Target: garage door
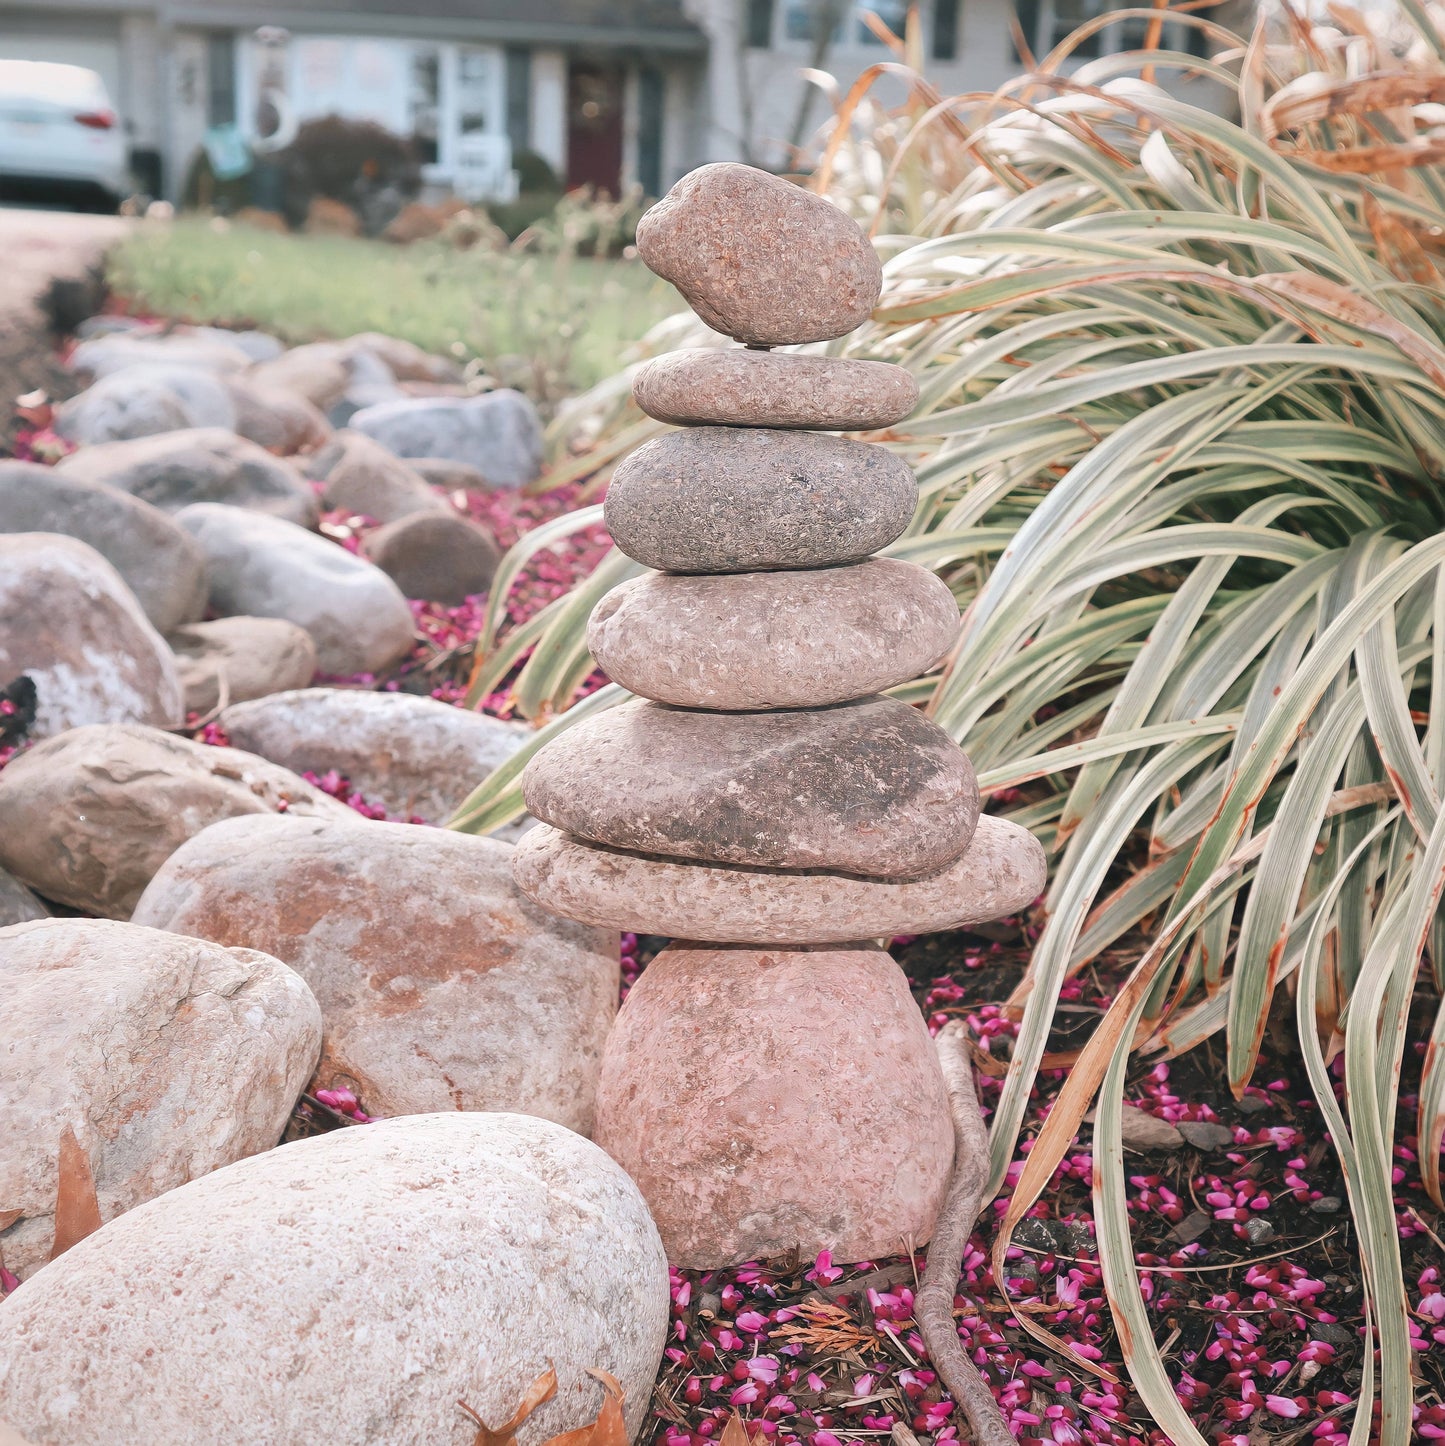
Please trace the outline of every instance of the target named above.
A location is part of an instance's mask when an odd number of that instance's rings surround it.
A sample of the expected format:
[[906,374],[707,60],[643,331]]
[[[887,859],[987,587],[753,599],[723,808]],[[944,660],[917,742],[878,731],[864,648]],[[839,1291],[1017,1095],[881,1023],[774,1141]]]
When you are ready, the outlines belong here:
[[113,103],[120,108],[122,93],[119,39],[80,35],[68,32],[15,32],[8,21],[0,38],[0,58],[54,62],[84,67],[100,73]]

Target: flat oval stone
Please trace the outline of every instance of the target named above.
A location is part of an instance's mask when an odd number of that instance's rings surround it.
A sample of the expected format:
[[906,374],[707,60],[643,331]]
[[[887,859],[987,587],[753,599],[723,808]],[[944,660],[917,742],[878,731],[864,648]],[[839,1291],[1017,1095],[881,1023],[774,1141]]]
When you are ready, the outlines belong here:
[[594,925],[663,937],[750,944],[824,943],[961,929],[1019,911],[1044,891],[1047,864],[1042,847],[1025,828],[984,814],[965,853],[946,868],[919,881],[897,882],[821,872],[796,872],[685,862],[611,849],[578,839],[545,825],[532,828],[518,844],[513,860],[514,878],[523,892],[551,912]]
[[829,340],[852,331],[868,318],[881,292],[881,265],[871,243],[853,220],[826,199],[766,172],[738,163],[714,163],[692,170],[640,219],[636,235],[639,254],[649,268],[672,283],[708,326],[748,344],[773,345]]
[[605,526],[622,552],[651,568],[686,573],[719,573],[817,568],[864,559],[899,537],[911,521],[918,499],[917,484],[905,460],[881,446],[827,435],[701,426],[647,441],[619,465],[609,486],[604,508]]
[[724,714],[679,710],[638,699],[586,720],[548,743],[529,763],[521,781],[528,808],[537,818],[563,830],[612,847],[707,861],[772,867],[829,869],[884,878],[920,877],[948,865],[967,847],[978,818],[979,798],[972,767],[952,739],[918,711],[892,698],[870,697],[823,710]]
[[641,367],[633,381],[633,396],[642,411],[658,420],[679,425],[722,425],[848,431],[882,429],[909,417],[920,399],[917,382],[905,367],[883,362],[741,349],[718,350],[698,348],[668,353]]
[[740,711],[819,707],[865,696],[910,680],[936,663],[951,647],[959,629],[959,611],[950,589],[929,570],[911,563],[877,557],[855,565],[805,572],[761,572],[712,576],[653,574],[626,582],[605,596],[593,611],[587,632],[591,651],[604,672],[628,690],[655,701],[680,707]]
[[801,950],[726,949],[675,945],[659,953],[631,991],[608,1040],[599,1088],[596,1140],[635,1180],[658,1227],[669,1261],[678,1268],[708,1270],[794,1252],[805,1260],[826,1249],[844,1263],[896,1253],[903,1237],[920,1244],[929,1238],[945,1194],[954,1152],[950,1110],[939,1060],[903,972],[877,947]]

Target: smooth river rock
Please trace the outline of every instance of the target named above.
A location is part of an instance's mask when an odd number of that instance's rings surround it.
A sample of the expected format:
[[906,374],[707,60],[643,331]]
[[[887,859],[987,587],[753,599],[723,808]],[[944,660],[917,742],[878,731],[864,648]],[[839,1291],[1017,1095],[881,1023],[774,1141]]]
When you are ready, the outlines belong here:
[[57,408],[53,427],[60,436],[81,446],[138,438],[189,428],[234,428],[237,421],[237,405],[224,377],[209,369],[188,367],[173,363],[146,363],[127,366],[102,378]]
[[0,534],[0,683],[8,683],[25,673],[36,688],[36,714],[28,736],[42,740],[82,724],[137,722],[168,728],[183,722],[182,695],[174,658],[115,569],[96,550],[71,537],[47,533]]
[[163,633],[202,614],[206,596],[204,555],[197,544],[162,511],[117,489],[58,469],[20,461],[0,462],[0,533],[56,533],[70,536],[95,549],[114,567],[140,604],[153,626]]
[[553,1123],[517,1115],[447,1113],[384,1121],[301,1140],[220,1170],[111,1221],[22,1286],[0,1307],[0,1400],[9,1422],[40,1446],[174,1446],[199,1440],[273,1446],[332,1442],[355,1446],[470,1446],[478,1430],[456,1404],[461,1400],[494,1425],[506,1421],[531,1383],[554,1364],[559,1390],[519,1431],[522,1446],[592,1423],[603,1397],[589,1367],[610,1371],[625,1389],[627,1426],[634,1436],[644,1427],[669,1320],[669,1278],[663,1248],[636,1186],[597,1146]]
[[908,417],[918,404],[919,388],[910,371],[899,365],[874,361],[740,349],[695,348],[667,353],[644,365],[633,379],[633,395],[643,413],[675,425],[718,425],[849,431],[883,429]]
[[862,697],[911,680],[937,663],[953,645],[959,629],[959,609],[948,586],[926,569],[910,563],[882,558],[818,571],[698,575],[652,574],[623,583],[604,597],[591,614],[587,641],[601,669],[626,689],[649,699],[681,707],[736,711],[817,707]]
[[368,798],[401,818],[417,815],[433,823],[443,823],[486,775],[517,752],[533,735],[531,728],[414,695],[351,689],[307,688],[273,695],[224,710],[220,720],[232,743],[299,773],[337,770]]
[[308,685],[317,670],[317,651],[309,634],[301,627],[284,619],[235,616],[194,624],[171,631],[166,640],[176,655],[187,711],[206,714],[225,698],[227,703],[237,703]]
[[515,879],[526,894],[556,914],[620,930],[671,938],[754,944],[820,943],[960,929],[1018,912],[1042,893],[1047,879],[1044,850],[1028,831],[1011,822],[983,814],[966,851],[945,869],[917,881],[895,882],[834,873],[772,870],[687,862],[606,848],[568,835],[545,825],[533,828],[519,841],[513,861]]
[[323,484],[323,495],[328,508],[342,509],[386,523],[417,513],[451,514],[449,506],[406,461],[366,434],[344,428],[308,460],[307,475]]
[[0,928],[15,924],[47,918],[50,912],[38,897],[5,870],[0,869]]
[[59,1143],[68,1127],[89,1159],[102,1220],[109,1220],[166,1191],[278,1143],[296,1099],[314,1067],[321,1041],[321,1013],[299,975],[268,955],[107,920],[52,919],[0,929],[0,1191],[6,1207],[23,1215],[3,1236],[4,1264],[23,1278],[46,1261],[53,1242]]
[[402,659],[413,646],[415,627],[410,608],[395,584],[378,568],[336,544],[282,519],[219,504],[199,503],[178,512],[177,521],[199,541],[206,554],[210,603],[216,614],[285,618],[308,631],[315,644],[320,672],[340,676],[377,673]]
[[362,542],[365,556],[390,576],[406,597],[456,606],[489,589],[502,553],[484,529],[448,509],[440,512],[421,512],[399,518],[367,534]]
[[320,1003],[326,1041],[313,1084],[323,1089],[350,1088],[370,1114],[389,1116],[444,1110],[514,1111],[550,1119],[585,1134],[590,1130],[601,1052],[618,1005],[618,935],[557,918],[528,900],[512,881],[510,844],[401,823],[338,824],[283,815],[257,815],[214,824],[181,846],[153,878],[137,906],[133,921],[185,935],[263,950],[290,965],[306,980]]
[[826,1248],[839,1263],[889,1256],[928,1240],[946,1190],[954,1151],[953,1129],[943,1076],[924,1021],[900,968],[878,948],[775,950],[674,945],[657,955],[628,995],[605,1053],[594,1138],[638,1182],[675,1267],[706,1270],[792,1253],[806,1261]]
[[872,244],[853,220],[827,200],[784,179],[747,165],[725,162],[701,166],[685,175],[638,222],[636,240],[640,257],[650,269],[671,282],[709,327],[749,344],[776,345],[828,340],[847,334],[867,320],[881,293],[882,267]]
[[126,920],[156,869],[188,838],[218,820],[244,814],[288,811],[305,816],[336,819],[364,829],[368,821],[288,771],[238,749],[204,745],[151,728],[122,724],[75,728],[17,755],[0,774],[0,864],[46,897],[91,913]]
[[84,447],[60,461],[58,473],[106,484],[171,513],[195,502],[215,502],[265,513],[308,527],[314,527],[320,514],[314,493],[294,466],[228,429],[203,427]]
[[768,867],[826,869],[883,878],[913,878],[935,872],[955,860],[968,845],[978,818],[979,794],[971,765],[950,737],[918,711],[889,697],[870,697],[821,710],[723,714],[680,710],[637,699],[587,719],[552,740],[530,760],[522,777],[529,812],[556,828],[611,847],[712,862]]
[[861,560],[898,538],[911,521],[918,499],[917,483],[905,460],[881,446],[827,435],[750,429],[701,427],[672,433],[645,443],[619,465],[608,488],[604,511],[606,527],[620,550],[644,565],[666,571],[705,573],[805,569]]

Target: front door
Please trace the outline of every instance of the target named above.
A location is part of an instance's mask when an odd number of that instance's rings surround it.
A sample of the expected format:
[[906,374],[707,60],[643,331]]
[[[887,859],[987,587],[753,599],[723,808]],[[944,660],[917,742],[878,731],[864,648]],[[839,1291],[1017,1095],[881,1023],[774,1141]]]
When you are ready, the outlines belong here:
[[597,62],[572,61],[568,73],[568,103],[567,182],[569,189],[587,186],[615,197],[620,196],[623,147],[623,108],[624,85],[622,68]]

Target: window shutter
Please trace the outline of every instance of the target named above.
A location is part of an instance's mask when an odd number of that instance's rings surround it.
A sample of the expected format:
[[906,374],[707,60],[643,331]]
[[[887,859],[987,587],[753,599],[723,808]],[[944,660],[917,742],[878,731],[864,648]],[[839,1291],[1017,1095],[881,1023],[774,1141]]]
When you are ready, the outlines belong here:
[[747,0],[746,28],[747,32],[747,43],[750,48],[765,49],[771,47],[774,9],[773,0]]
[[932,45],[932,58],[938,61],[951,61],[957,58],[958,21],[959,17],[959,0],[935,0]]
[[[1038,45],[1039,9],[1038,0],[1015,0],[1015,11],[1019,26],[1029,46],[1035,49]],[[1022,63],[1023,58],[1019,53],[1016,45],[1011,39],[1011,50],[1015,61]]]

